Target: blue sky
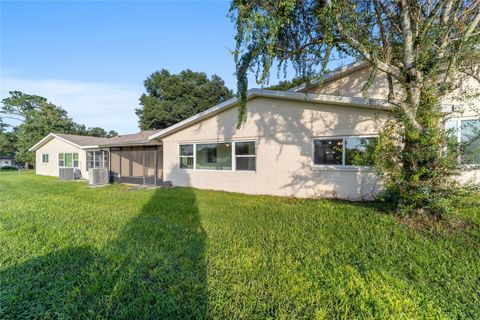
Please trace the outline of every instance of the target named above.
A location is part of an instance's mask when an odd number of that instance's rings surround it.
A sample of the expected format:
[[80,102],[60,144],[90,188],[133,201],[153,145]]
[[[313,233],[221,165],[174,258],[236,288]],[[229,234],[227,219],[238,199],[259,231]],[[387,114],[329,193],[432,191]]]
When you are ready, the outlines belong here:
[[[153,72],[165,68],[174,73],[187,68],[205,72],[209,75],[216,74],[223,78],[229,88],[235,89],[234,63],[230,50],[234,48],[234,26],[228,15],[230,1],[176,1],[166,2],[160,1],[136,2],[118,1],[0,1],[0,97],[4,98],[11,89],[44,96],[54,103],[63,106],[75,120],[88,126],[101,126],[108,130],[113,129],[121,133],[134,132],[138,130],[134,109],[138,106],[138,99],[143,91],[143,80]],[[274,75],[272,83],[280,81]],[[251,79],[250,87],[257,86]]]

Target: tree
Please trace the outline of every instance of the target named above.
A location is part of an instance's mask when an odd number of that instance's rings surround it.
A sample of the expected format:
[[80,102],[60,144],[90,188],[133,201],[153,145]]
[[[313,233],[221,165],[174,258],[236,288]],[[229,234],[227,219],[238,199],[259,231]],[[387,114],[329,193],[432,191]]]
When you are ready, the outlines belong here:
[[269,90],[273,90],[286,91],[301,85],[309,81],[310,79],[306,77],[295,77],[291,80],[284,80],[279,82],[278,84],[266,87],[265,89]]
[[[350,56],[358,60],[368,61],[372,67],[372,73],[365,89],[379,72],[387,73],[389,89],[388,100],[394,108],[392,122],[387,125],[388,130],[381,137],[377,150],[384,161],[377,163],[377,168],[385,179],[387,188],[394,194],[398,209],[408,212],[427,211],[431,213],[442,213],[444,209],[443,203],[448,189],[449,177],[455,170],[455,152],[444,152],[445,145],[452,145],[448,136],[443,129],[444,116],[441,111],[440,101],[446,95],[460,88],[461,83],[468,77],[480,80],[479,70],[480,20],[480,1],[452,0],[349,0],[259,1],[233,0],[230,12],[236,24],[236,49],[234,53],[237,68],[238,94],[240,98],[239,125],[245,120],[247,73],[252,70],[257,71],[257,82],[265,83],[274,62],[278,60],[280,67],[291,62],[299,76],[315,74],[321,80],[327,65],[334,53]],[[453,146],[453,150],[462,150]]]
[[9,131],[8,130],[10,126],[6,124],[0,118],[0,156],[2,156],[13,155],[15,150],[15,146],[14,148],[16,138],[15,133],[13,130]]
[[[87,129],[84,125],[77,124],[69,117],[67,111],[60,107],[48,102],[46,98],[40,96],[27,94],[17,91],[11,91],[10,96],[2,100],[3,105],[0,110],[0,124],[3,126],[0,132],[0,148],[8,149],[12,153],[14,150],[17,162],[25,162],[34,163],[35,155],[27,150],[50,132],[87,135],[106,137],[116,135],[116,132],[112,130],[108,134],[104,129],[96,127]],[[22,122],[16,127],[11,131],[7,133],[5,123],[1,122],[2,118],[13,119]]]
[[82,125],[76,130],[78,130],[78,134],[89,136],[100,137],[106,137],[108,138],[113,137],[118,135],[118,133],[114,130],[110,130],[108,133],[105,129],[98,127],[91,127],[87,128],[83,125]]
[[141,129],[161,129],[170,126],[226,100],[230,99],[233,95],[232,91],[226,87],[223,80],[215,74],[209,79],[205,73],[192,71],[187,69],[177,74],[170,74],[168,70],[162,69],[151,74],[144,82],[146,91],[140,98],[141,108],[136,109],[136,113],[139,118],[139,125]]

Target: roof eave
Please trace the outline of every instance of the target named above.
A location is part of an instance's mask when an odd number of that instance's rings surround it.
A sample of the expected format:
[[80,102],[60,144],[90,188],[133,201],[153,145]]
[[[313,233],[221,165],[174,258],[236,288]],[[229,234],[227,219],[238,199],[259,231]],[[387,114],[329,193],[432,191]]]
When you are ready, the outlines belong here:
[[73,142],[59,136],[53,133],[50,133],[42,139],[29,149],[28,150],[29,152],[33,152],[38,150],[41,147],[50,141],[54,138],[56,138],[74,146],[79,148],[83,148],[81,146]]
[[[356,97],[349,97],[301,93],[286,91],[280,91],[257,89],[250,89],[247,94],[247,101],[256,97],[265,97],[269,98],[308,102],[323,104],[329,104],[345,106],[359,107],[372,109],[391,110],[391,106],[386,100],[360,98]],[[238,98],[233,98],[182,121],[161,131],[149,136],[150,140],[161,138],[194,124],[205,119],[213,116],[238,104]]]

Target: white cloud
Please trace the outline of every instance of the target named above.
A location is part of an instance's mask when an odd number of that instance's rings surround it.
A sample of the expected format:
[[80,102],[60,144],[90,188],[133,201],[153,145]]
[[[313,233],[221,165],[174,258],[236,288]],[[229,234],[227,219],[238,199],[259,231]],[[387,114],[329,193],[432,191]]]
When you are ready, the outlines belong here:
[[98,126],[108,130],[115,130],[122,134],[137,132],[138,128],[137,117],[133,110],[138,107],[139,98],[144,88],[140,85],[116,83],[105,83],[85,82],[55,79],[42,79],[38,80],[9,77],[2,77],[0,85],[0,97],[4,98],[8,96],[8,91],[18,90],[30,94],[34,94],[46,97],[49,101],[66,109],[69,115],[78,123],[84,124],[88,127]]

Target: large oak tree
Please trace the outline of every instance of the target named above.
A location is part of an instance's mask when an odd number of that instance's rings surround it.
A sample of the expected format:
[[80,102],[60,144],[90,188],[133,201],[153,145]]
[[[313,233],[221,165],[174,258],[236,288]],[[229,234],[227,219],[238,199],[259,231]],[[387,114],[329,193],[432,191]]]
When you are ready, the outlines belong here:
[[141,129],[161,129],[172,125],[229,99],[233,96],[232,91],[225,86],[224,82],[219,76],[215,75],[208,78],[206,74],[201,72],[195,72],[187,69],[177,74],[171,74],[166,68],[151,74],[144,82],[146,91],[140,98],[141,108],[136,109],[136,113],[139,118],[139,125]]

